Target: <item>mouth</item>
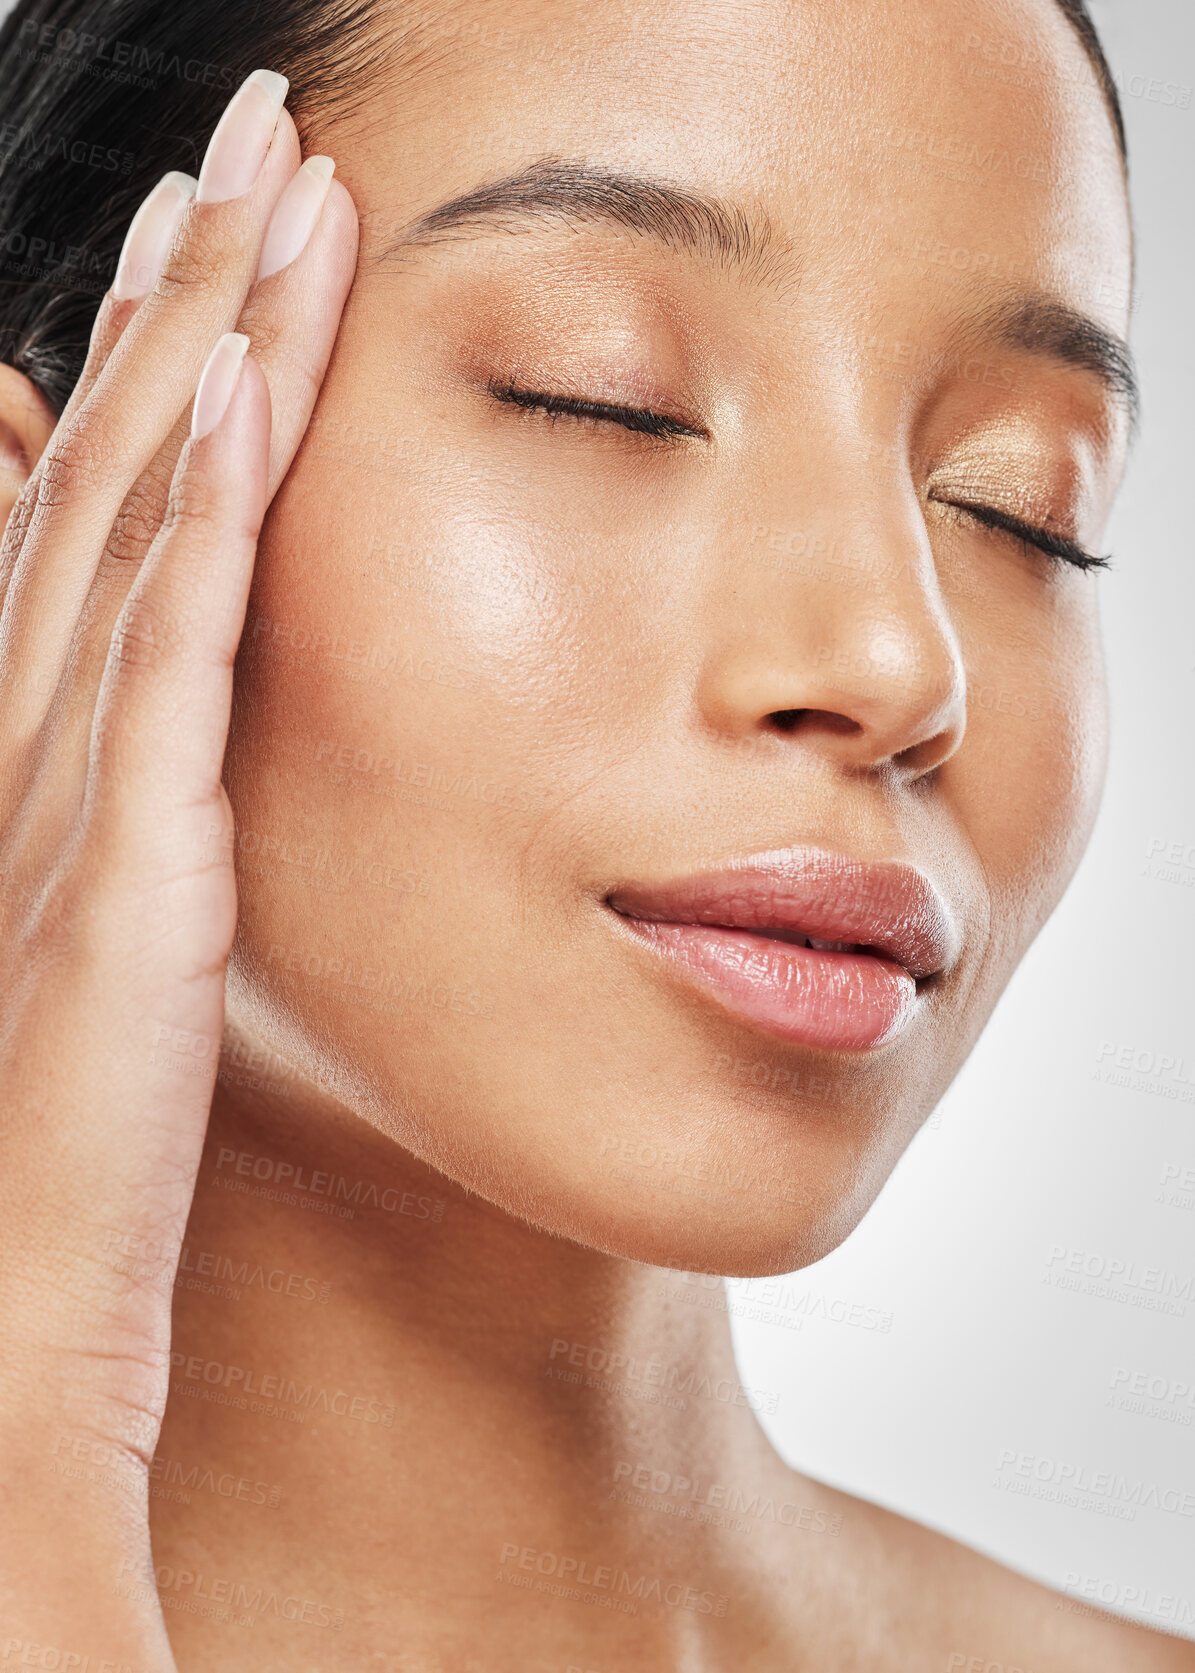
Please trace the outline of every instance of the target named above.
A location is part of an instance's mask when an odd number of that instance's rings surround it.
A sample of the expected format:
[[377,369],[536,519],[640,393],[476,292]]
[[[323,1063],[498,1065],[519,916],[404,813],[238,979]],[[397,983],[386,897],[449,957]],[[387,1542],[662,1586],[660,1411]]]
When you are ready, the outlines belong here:
[[904,863],[867,864],[817,850],[793,848],[756,856],[728,869],[655,884],[625,884],[608,893],[605,902],[631,932],[671,967],[671,973],[756,1029],[778,1040],[838,1051],[867,1051],[889,1043],[907,1030],[925,1004],[925,989],[957,958],[959,936],[945,899],[924,874]]

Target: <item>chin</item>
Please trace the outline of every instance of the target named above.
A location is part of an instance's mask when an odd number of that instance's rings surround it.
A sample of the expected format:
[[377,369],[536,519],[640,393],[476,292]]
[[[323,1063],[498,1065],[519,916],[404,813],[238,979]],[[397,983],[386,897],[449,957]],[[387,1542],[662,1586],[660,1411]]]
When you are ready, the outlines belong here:
[[725,1191],[697,1200],[681,1196],[670,1208],[650,1209],[638,1216],[622,1211],[603,1222],[580,1226],[571,1234],[576,1241],[623,1259],[679,1271],[716,1274],[737,1278],[762,1278],[793,1272],[824,1259],[855,1230],[874,1200],[875,1192],[861,1192],[845,1187],[841,1199],[811,1204],[804,1213],[795,1210],[788,1215],[757,1213]]
[[[640,1109],[608,1109],[597,1139],[586,1140],[588,1110],[579,1111],[578,1123],[533,1168],[523,1143],[467,1152],[437,1147],[424,1158],[505,1215],[577,1245],[623,1259],[660,1267],[748,1278],[788,1273],[822,1260],[849,1236],[868,1211],[932,1103],[901,1107],[858,1104],[848,1110],[736,1088],[697,1101],[678,1087],[671,1100],[662,1094]],[[520,1134],[519,1111],[511,1109],[508,1133]],[[671,1108],[666,1130],[659,1119],[664,1102]]]

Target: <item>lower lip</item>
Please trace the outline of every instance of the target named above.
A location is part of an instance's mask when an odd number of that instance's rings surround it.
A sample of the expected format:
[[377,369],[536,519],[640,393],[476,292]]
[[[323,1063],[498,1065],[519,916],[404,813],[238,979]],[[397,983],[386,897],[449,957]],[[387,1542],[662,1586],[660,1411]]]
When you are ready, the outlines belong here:
[[867,1050],[888,1043],[909,1026],[919,1003],[915,981],[901,965],[880,956],[822,950],[777,941],[746,930],[625,918],[627,925],[731,1011],[772,1036],[793,1043],[839,1051]]

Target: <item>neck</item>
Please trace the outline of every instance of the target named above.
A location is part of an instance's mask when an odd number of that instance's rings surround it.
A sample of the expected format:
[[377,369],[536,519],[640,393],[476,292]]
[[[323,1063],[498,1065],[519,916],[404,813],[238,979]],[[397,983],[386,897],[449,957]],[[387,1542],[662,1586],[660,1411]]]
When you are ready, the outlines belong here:
[[779,1467],[739,1382],[721,1289],[539,1232],[447,1180],[361,1121],[285,1099],[273,1102],[222,1086],[215,1103],[176,1290],[172,1392],[156,1464],[155,1545],[159,1557],[257,1578],[272,1567],[333,1610],[390,1609],[396,1595],[426,1619],[427,1600],[469,1594],[486,1610],[544,1583],[652,1594],[668,1585],[716,1599],[727,1585],[726,1563],[744,1565],[751,1557],[741,1536],[722,1553],[710,1527],[735,1494],[757,1494]]

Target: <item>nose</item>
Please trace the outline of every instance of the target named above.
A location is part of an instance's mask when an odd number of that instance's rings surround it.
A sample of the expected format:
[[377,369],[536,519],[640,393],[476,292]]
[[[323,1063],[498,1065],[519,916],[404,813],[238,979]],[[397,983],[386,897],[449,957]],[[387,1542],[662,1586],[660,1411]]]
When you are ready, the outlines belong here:
[[706,600],[708,615],[697,697],[704,723],[722,735],[783,734],[818,752],[844,771],[888,770],[911,782],[946,763],[962,741],[966,718],[966,679],[960,647],[941,592],[924,518],[911,480],[884,483],[865,467],[830,477],[834,492],[813,497],[808,477],[798,505],[791,494],[751,495],[754,519],[728,518]]

